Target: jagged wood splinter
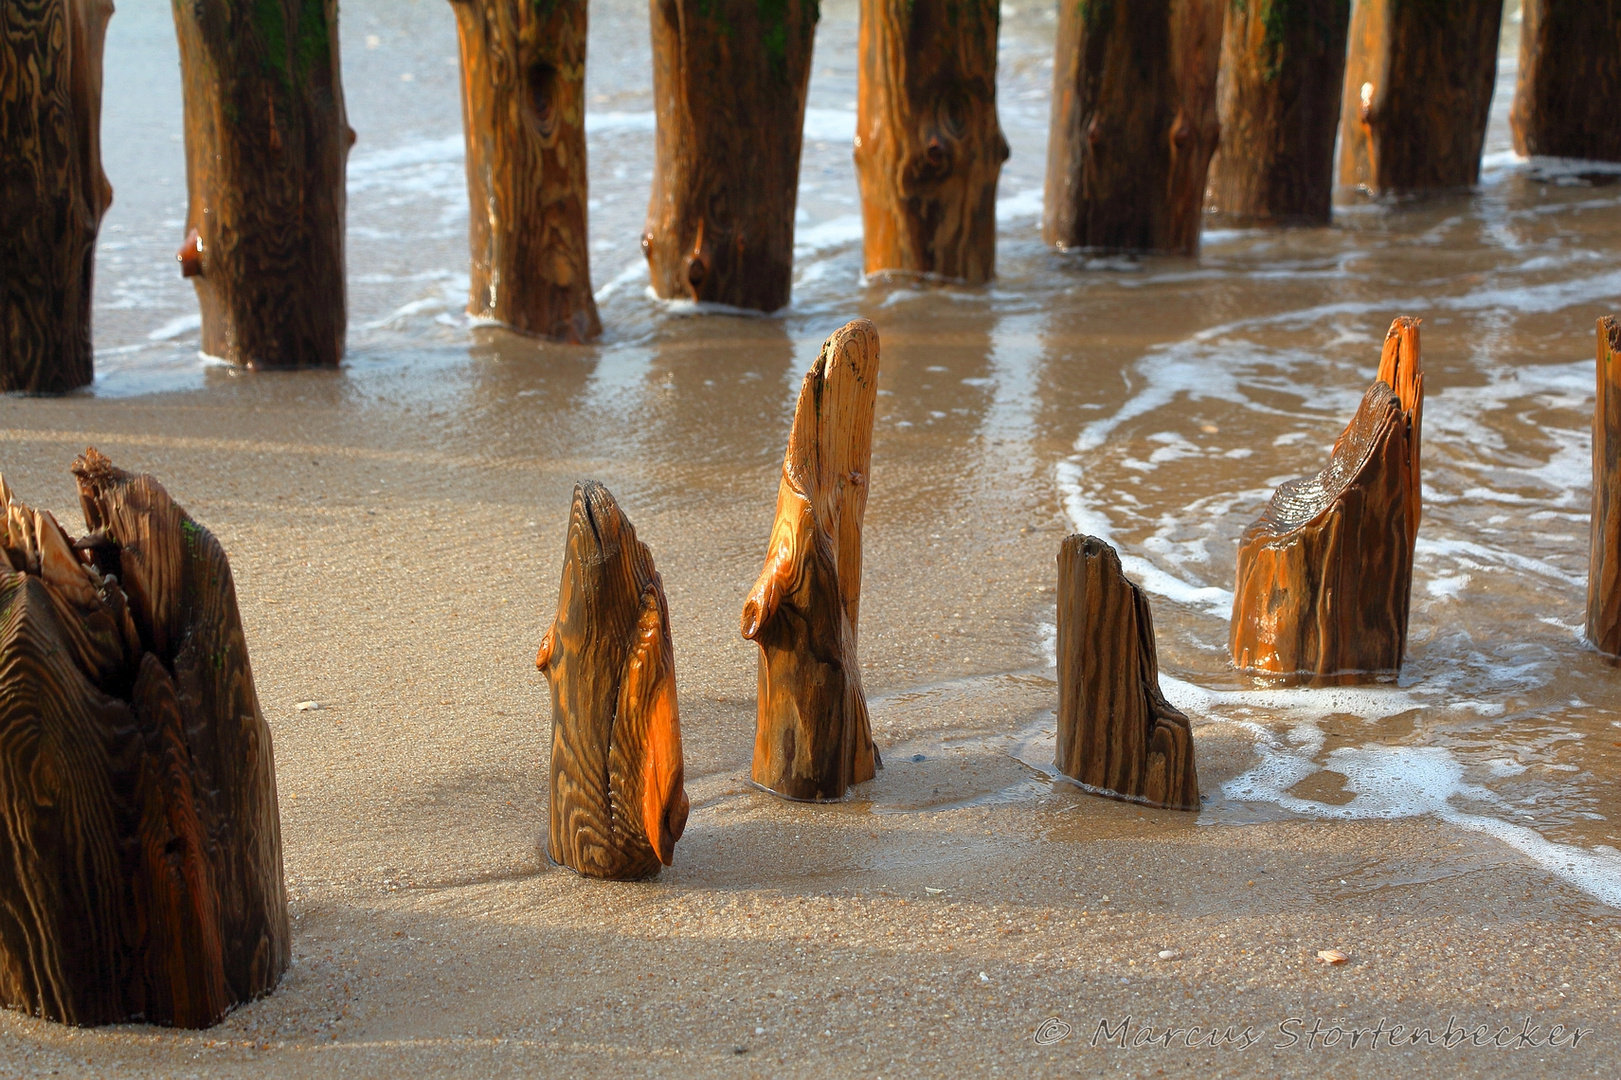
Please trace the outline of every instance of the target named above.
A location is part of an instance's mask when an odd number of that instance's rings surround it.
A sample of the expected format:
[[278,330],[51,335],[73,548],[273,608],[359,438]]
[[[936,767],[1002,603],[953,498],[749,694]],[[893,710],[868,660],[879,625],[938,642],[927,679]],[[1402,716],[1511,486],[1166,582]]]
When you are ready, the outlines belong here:
[[1593,474],[1590,528],[1590,561],[1587,606],[1587,638],[1598,650],[1611,655],[1621,655],[1621,321],[1606,315],[1597,324],[1596,393],[1592,448]]

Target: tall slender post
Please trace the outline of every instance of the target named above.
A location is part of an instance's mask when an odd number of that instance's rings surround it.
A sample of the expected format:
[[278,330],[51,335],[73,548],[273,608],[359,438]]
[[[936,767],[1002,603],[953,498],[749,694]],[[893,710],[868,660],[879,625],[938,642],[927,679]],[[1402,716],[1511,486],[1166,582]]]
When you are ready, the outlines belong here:
[[113,196],[101,166],[99,141],[103,43],[107,21],[113,13],[112,0],[9,0],[0,7],[0,390],[55,394],[89,384],[93,377],[91,311],[94,252],[100,220]]
[[1518,84],[1510,117],[1516,150],[1523,155],[1545,155],[1594,160],[1621,161],[1621,46],[1621,0],[1523,0]]
[[1597,322],[1596,397],[1592,442],[1593,470],[1586,636],[1597,649],[1611,655],[1621,655],[1621,321],[1607,315]]

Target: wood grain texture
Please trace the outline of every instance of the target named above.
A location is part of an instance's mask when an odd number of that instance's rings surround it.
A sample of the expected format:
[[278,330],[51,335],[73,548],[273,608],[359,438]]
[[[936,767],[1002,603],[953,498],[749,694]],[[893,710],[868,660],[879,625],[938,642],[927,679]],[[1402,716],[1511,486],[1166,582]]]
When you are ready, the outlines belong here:
[[0,483],[7,516],[0,534],[0,861],[0,1003],[74,1025],[134,1019],[193,1028],[216,1023],[230,1007],[272,990],[288,964],[290,943],[270,735],[256,700],[228,562],[214,537],[188,517],[150,477],[125,474],[91,449],[73,465],[91,534],[73,543],[47,514],[27,509]]
[[661,582],[649,551],[606,487],[589,480],[576,487],[571,509],[563,573],[554,623],[543,638],[535,663],[550,681],[553,702],[548,851],[554,861],[588,876],[616,879],[643,879],[670,863],[688,814],[668,612]]
[[1288,482],[1278,489],[1262,516],[1245,531],[1241,540],[1229,648],[1235,665],[1278,682],[1333,684],[1364,682],[1392,676],[1400,670],[1406,642],[1413,556],[1421,513],[1420,462],[1423,384],[1417,319],[1397,318],[1387,336],[1377,377],[1353,419],[1334,445],[1329,466],[1316,476]]
[[1373,194],[1400,194],[1470,187],[1477,182],[1495,76],[1503,0],[1359,0],[1353,11],[1341,116],[1340,184],[1364,188]]
[[857,125],[854,155],[862,202],[864,273],[893,271],[934,276],[977,284],[989,281],[995,273],[995,196],[1001,168],[1009,153],[996,112],[996,73],[1000,7],[997,0],[861,0]]
[[1609,315],[1597,321],[1596,396],[1592,440],[1593,474],[1590,528],[1590,557],[1587,602],[1586,637],[1595,648],[1610,655],[1621,655],[1621,322]]
[[1042,235],[1047,243],[1063,249],[1197,253],[1210,159],[1220,138],[1216,95],[1225,0],[1066,0],[1059,9]]
[[346,157],[355,135],[347,124],[339,65],[337,0],[188,0],[172,4],[180,49],[189,201],[185,240],[177,256],[196,289],[202,313],[202,351],[251,368],[289,368],[338,365],[343,355],[346,326],[344,251]]
[[600,336],[601,326],[592,291],[588,255],[584,77],[586,60],[587,0],[451,0],[458,28],[470,220],[471,281],[468,314],[496,321],[521,332],[563,342],[585,342]]
[[1546,155],[1590,160],[1621,161],[1621,40],[1621,0],[1523,0],[1519,68],[1515,98],[1510,115],[1515,148],[1522,155]]
[[765,566],[742,610],[741,632],[760,646],[756,733],[752,777],[759,786],[795,800],[841,799],[850,785],[872,779],[881,762],[872,740],[857,654],[863,517],[866,503],[879,363],[879,334],[869,321],[859,318],[829,337],[803,383],[789,439]]
[[1208,206],[1225,220],[1241,224],[1326,224],[1330,220],[1334,178],[1334,148],[1339,123],[1351,0],[1229,0],[1226,11],[1219,93],[1220,145],[1210,165]]
[[1065,540],[1059,553],[1058,618],[1059,701],[1056,764],[1060,771],[1098,794],[1165,808],[1198,811],[1200,800],[1190,723],[1186,716],[1166,702],[1159,686],[1156,648],[1151,613],[1145,596],[1124,576],[1117,553],[1105,542],[1092,536],[1072,535]]
[[95,244],[101,219],[112,199],[112,190],[102,170],[99,139],[103,40],[113,6],[110,0],[6,0],[0,7],[0,392],[59,393],[90,384],[93,377],[91,310]]
[[794,227],[804,112],[819,5],[817,0],[653,0],[651,6],[654,94],[657,113],[657,161],[643,245],[656,295],[769,311],[784,307],[790,299]]

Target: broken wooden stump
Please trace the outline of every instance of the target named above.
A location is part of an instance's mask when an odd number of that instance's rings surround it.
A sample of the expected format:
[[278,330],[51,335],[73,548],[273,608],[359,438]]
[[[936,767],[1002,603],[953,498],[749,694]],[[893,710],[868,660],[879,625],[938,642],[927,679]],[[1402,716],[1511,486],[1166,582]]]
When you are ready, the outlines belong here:
[[1335,443],[1329,465],[1318,475],[1285,483],[1241,538],[1229,648],[1234,665],[1279,682],[1326,684],[1365,682],[1397,674],[1402,664],[1407,631],[1413,556],[1421,513],[1420,455],[1423,384],[1417,319],[1396,318],[1387,335],[1377,378],[1347,428]]
[[1519,68],[1516,93],[1510,116],[1515,148],[1522,155],[1544,155],[1590,160],[1621,161],[1621,126],[1615,119],[1621,112],[1621,0],[1523,0]]
[[1157,652],[1150,609],[1142,592],[1125,577],[1115,549],[1097,537],[1073,535],[1065,540],[1059,553],[1058,620],[1059,700],[1056,767],[1094,793],[1165,808],[1198,811],[1200,800],[1189,719],[1165,700],[1158,682]]
[[543,638],[535,663],[550,681],[553,702],[548,852],[554,861],[587,876],[616,879],[644,879],[670,863],[688,813],[669,621],[662,582],[648,550],[606,487],[589,480],[576,486],[572,503],[562,579],[554,623]]
[[1590,559],[1587,604],[1586,637],[1597,649],[1612,656],[1621,655],[1621,321],[1608,315],[1597,322],[1596,396],[1592,444],[1593,474],[1590,531]]
[[112,200],[112,190],[102,170],[99,145],[103,39],[113,8],[112,0],[28,0],[0,6],[0,269],[0,392],[60,393],[90,384],[94,376],[91,328],[94,255],[100,220]]
[[587,235],[587,188],[584,83],[587,29],[587,0],[556,0],[543,4],[520,0],[451,0],[458,28],[467,179],[470,203],[469,238],[471,283],[467,313],[525,333],[563,342],[586,342],[602,332],[590,280]]
[[1444,3],[1416,3],[1411,0],[1358,0],[1352,16],[1341,119],[1340,184],[1364,188],[1374,194],[1398,194],[1469,187],[1477,183],[1495,75],[1503,0],[1450,0]]
[[818,4],[813,0],[785,0],[767,5],[750,0],[657,0],[652,13],[654,99],[657,105],[657,161],[643,244],[655,293],[665,299],[680,298],[772,312],[790,299],[794,228],[803,122]]
[[290,937],[271,737],[257,700],[228,561],[217,540],[183,511],[152,477],[122,472],[92,448],[72,465],[90,534],[73,542],[49,514],[25,507],[0,483],[0,793],[0,866],[0,1004],[78,1026],[132,1020],[193,1028],[213,1025],[231,1008],[272,990],[289,964]]
[[1220,146],[1210,165],[1208,206],[1228,220],[1249,224],[1326,224],[1330,221],[1334,176],[1334,145],[1339,123],[1351,0],[1231,0],[1227,7],[1219,85]]
[[872,779],[881,762],[872,740],[857,654],[862,522],[866,503],[879,363],[879,335],[871,322],[858,318],[830,336],[804,380],[788,442],[765,567],[742,608],[741,635],[759,645],[757,725],[752,774],[755,784],[793,800],[841,799],[850,785]]
[[1197,253],[1209,163],[1220,136],[1216,95],[1225,0],[1135,0],[1131,3],[1067,3],[1060,5],[1043,219],[1043,240],[1059,249]]
[[344,252],[346,156],[355,137],[346,120],[339,64],[337,0],[214,0],[173,5],[181,58],[189,203],[185,239],[177,255],[183,275],[193,280],[202,314],[202,351],[252,369],[337,366],[343,355],[346,326]]
[[861,0],[857,130],[853,154],[862,195],[864,273],[892,271],[978,283],[988,282],[995,273],[995,195],[1001,167],[1009,152],[996,113],[996,67],[1000,10],[998,0]]

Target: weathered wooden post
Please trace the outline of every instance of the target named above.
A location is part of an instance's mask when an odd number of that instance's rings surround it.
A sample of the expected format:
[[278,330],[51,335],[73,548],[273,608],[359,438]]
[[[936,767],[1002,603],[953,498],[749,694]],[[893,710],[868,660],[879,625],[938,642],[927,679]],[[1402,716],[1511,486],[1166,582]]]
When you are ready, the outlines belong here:
[[871,322],[859,318],[829,337],[803,383],[789,439],[765,567],[743,606],[741,634],[759,645],[757,728],[752,774],[754,783],[793,800],[840,799],[850,785],[872,779],[881,762],[872,740],[857,654],[862,522],[866,503],[879,363],[879,335]]
[[271,737],[257,700],[228,560],[215,538],[188,516],[152,477],[123,473],[92,449],[73,464],[89,535],[72,542],[49,514],[24,507],[0,480],[0,792],[0,912],[0,1004],[78,1026],[138,1019],[174,1026],[205,1027],[276,986],[290,959],[290,938]]
[[335,366],[342,359],[346,326],[344,251],[346,156],[355,137],[346,120],[340,72],[337,0],[212,0],[173,4],[183,79],[189,206],[186,238],[177,255],[183,275],[194,280],[202,316],[203,351],[252,368]]
[[688,815],[669,618],[662,583],[649,551],[606,487],[589,480],[576,487],[571,510],[563,574],[554,623],[543,638],[535,664],[549,679],[553,696],[548,849],[552,860],[588,876],[616,879],[643,879],[669,864]]
[[1593,473],[1590,530],[1590,560],[1587,605],[1587,638],[1597,649],[1611,655],[1621,655],[1621,321],[1607,315],[1597,322],[1596,398],[1592,441]]
[[1247,223],[1322,224],[1330,221],[1334,176],[1334,144],[1338,128],[1351,0],[1229,0],[1225,23],[1219,91],[1220,145],[1210,166],[1208,205],[1229,219]]
[[864,272],[870,274],[893,270],[976,283],[989,282],[995,271],[995,194],[1001,168],[1009,153],[996,113],[996,71],[1000,0],[861,0],[857,129],[854,152],[862,202]]
[[469,228],[471,282],[468,313],[523,332],[565,342],[584,342],[599,336],[601,328],[591,287],[587,237],[587,189],[584,86],[587,28],[587,0],[451,0],[458,28],[467,177],[471,210]]
[[1117,553],[1105,542],[1092,536],[1072,535],[1065,540],[1059,553],[1058,620],[1059,699],[1056,764],[1060,771],[1098,794],[1179,810],[1199,810],[1200,800],[1189,718],[1164,700],[1158,681],[1157,652],[1150,609],[1140,590],[1124,576]]
[[1347,428],[1335,443],[1329,465],[1318,475],[1284,483],[1261,516],[1241,536],[1230,642],[1234,665],[1280,681],[1319,684],[1355,683],[1391,676],[1400,671],[1405,649],[1414,548],[1421,514],[1420,458],[1423,385],[1417,319],[1397,318],[1387,334],[1377,378]]
[[1547,155],[1592,160],[1621,161],[1621,73],[1621,0],[1523,0],[1519,71],[1515,98],[1510,117],[1516,150],[1523,155]]
[[1477,182],[1495,76],[1503,0],[1448,0],[1439,3],[1408,0],[1358,0],[1352,17],[1341,120],[1340,183],[1380,194],[1469,187]]
[[1135,0],[1125,3],[1077,0],[1059,5],[1043,226],[1044,241],[1059,248],[1196,253],[1210,162],[1220,136],[1216,96],[1220,60],[1224,0]]
[[0,392],[60,393],[91,383],[93,376],[91,312],[95,243],[100,221],[113,196],[102,170],[99,145],[103,39],[113,8],[112,0],[11,0],[0,7]]
[[653,71],[657,121],[657,162],[643,245],[656,295],[772,311],[789,303],[803,117],[819,6],[816,0],[655,0],[652,6]]

